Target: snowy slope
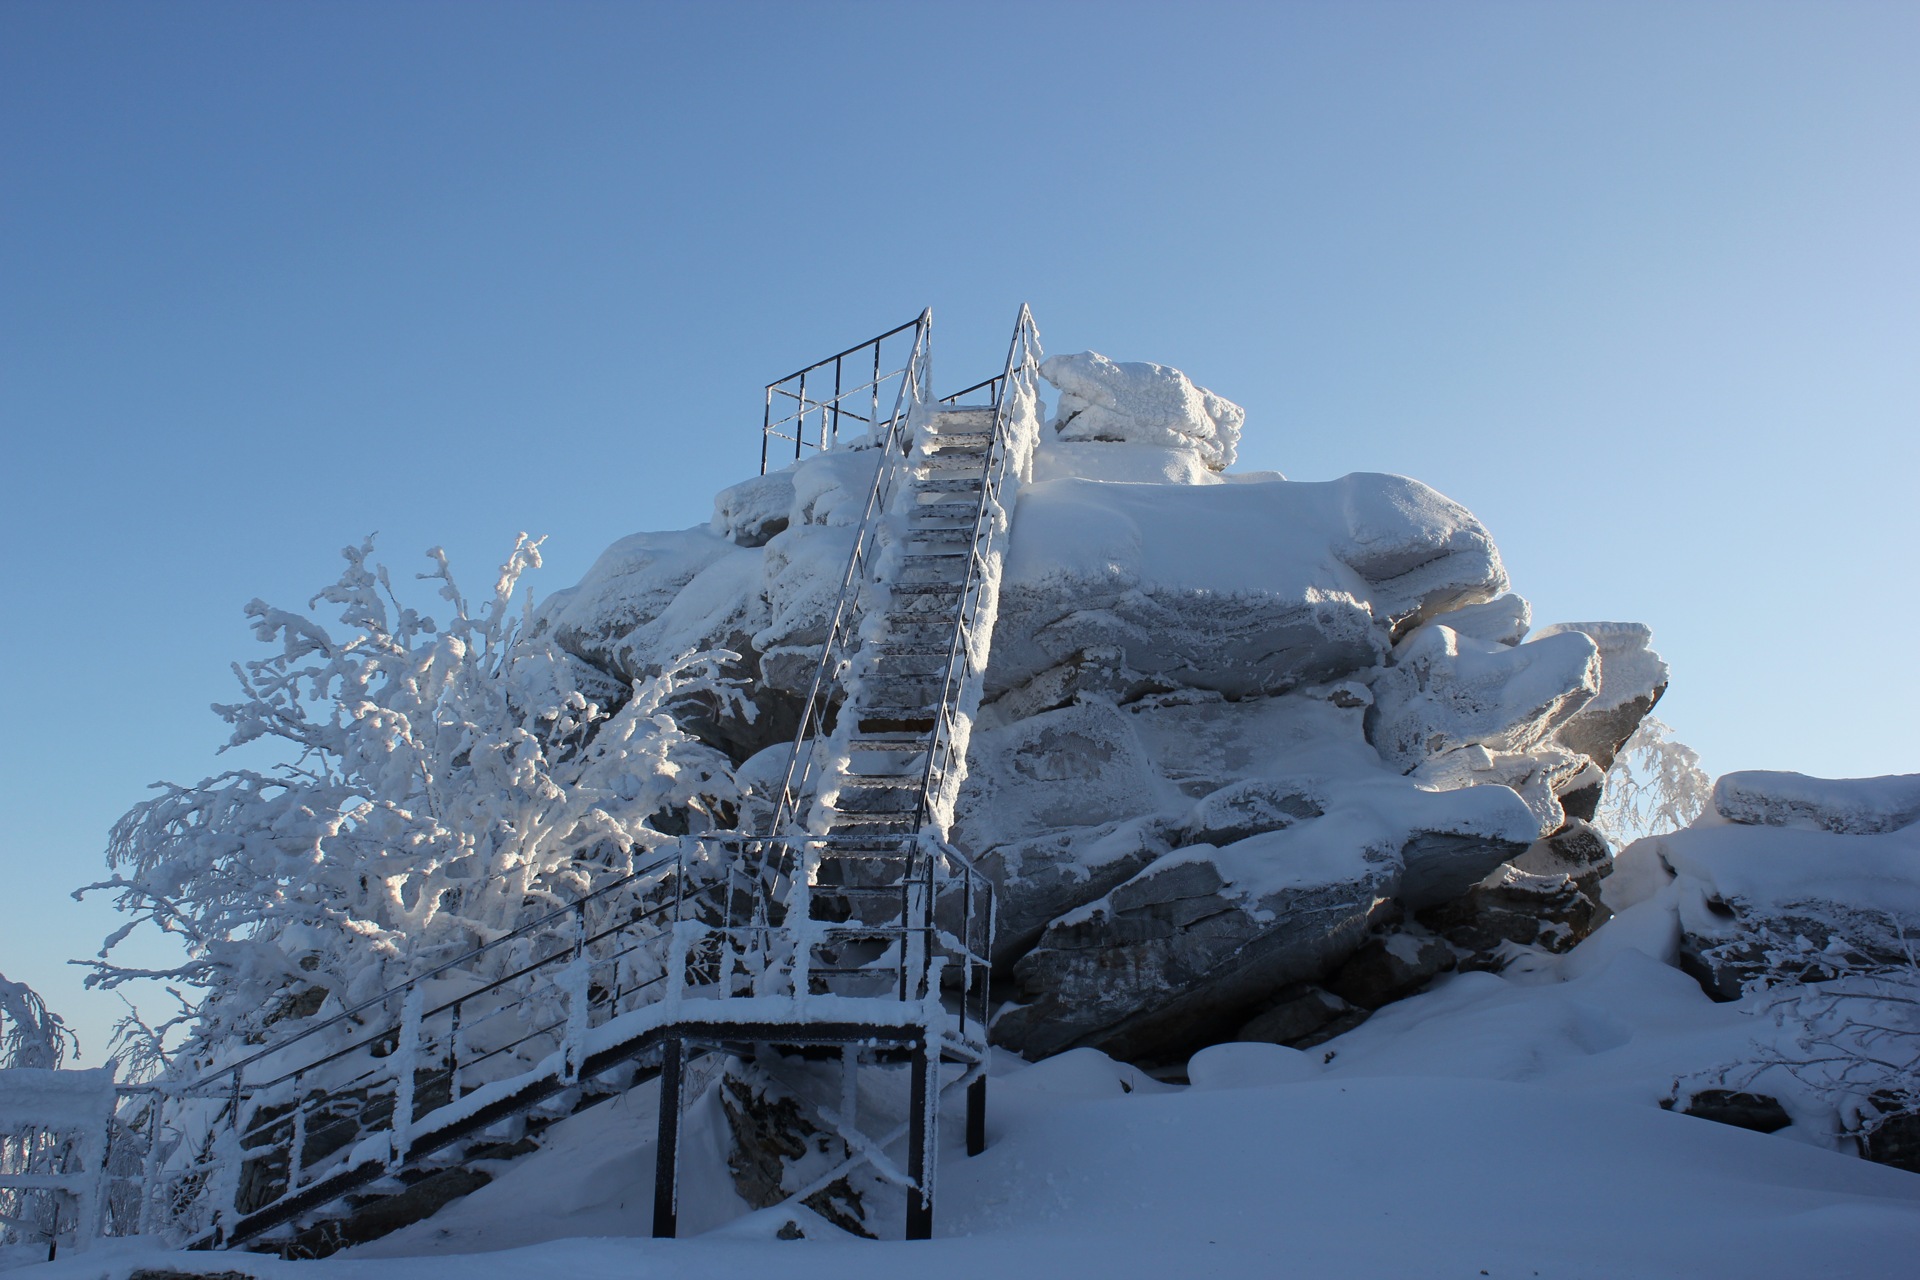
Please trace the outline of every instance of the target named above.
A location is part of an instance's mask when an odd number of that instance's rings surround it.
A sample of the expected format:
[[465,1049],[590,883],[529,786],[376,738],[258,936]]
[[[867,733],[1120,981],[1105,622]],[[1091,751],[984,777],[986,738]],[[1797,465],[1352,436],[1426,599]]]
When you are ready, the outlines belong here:
[[[948,1124],[936,1240],[926,1245],[850,1240],[803,1212],[746,1213],[729,1191],[709,1116],[695,1115],[683,1204],[700,1225],[738,1213],[717,1231],[675,1241],[645,1240],[651,1192],[651,1104],[644,1091],[578,1116],[555,1130],[549,1147],[479,1193],[399,1235],[317,1264],[246,1258],[245,1270],[261,1277],[308,1274],[351,1280],[574,1276],[675,1277],[1039,1276],[1590,1277],[1906,1277],[1920,1238],[1920,1177],[1821,1149],[1811,1134],[1764,1136],[1662,1111],[1656,1104],[1676,1074],[1743,1044],[1754,1024],[1737,1006],[1712,1004],[1686,976],[1633,946],[1634,920],[1625,916],[1555,967],[1520,976],[1460,975],[1382,1012],[1361,1029],[1313,1053],[1257,1044],[1218,1045],[1193,1059],[1191,1086],[1164,1085],[1086,1049],[1030,1066],[1007,1060],[993,1085],[988,1151],[971,1161],[957,1148],[958,1124]],[[80,1256],[21,1272],[22,1280],[124,1275],[135,1265],[181,1266],[182,1256],[125,1251]],[[811,1237],[796,1243],[775,1235],[791,1219]]]

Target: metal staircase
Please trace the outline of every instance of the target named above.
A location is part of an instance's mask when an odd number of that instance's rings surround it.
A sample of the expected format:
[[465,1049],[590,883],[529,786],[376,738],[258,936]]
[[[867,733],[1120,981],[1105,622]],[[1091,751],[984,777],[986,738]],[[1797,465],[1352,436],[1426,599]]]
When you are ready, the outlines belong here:
[[[931,313],[769,386],[762,441],[793,440],[795,449],[865,446],[878,452],[874,475],[771,821],[761,833],[694,833],[630,874],[507,935],[187,1082],[122,1089],[120,1142],[142,1148],[121,1195],[142,1233],[163,1232],[198,1247],[262,1246],[316,1252],[356,1197],[403,1193],[479,1144],[497,1143],[530,1116],[558,1116],[657,1076],[661,1092],[654,1234],[676,1232],[679,1129],[689,1062],[700,1055],[838,1051],[847,1065],[848,1103],[826,1117],[842,1135],[845,1158],[820,1185],[863,1163],[906,1187],[908,1239],[930,1236],[940,1092],[965,1087],[969,1152],[983,1146],[991,888],[947,840],[990,641],[1014,487],[1029,470],[1037,432],[1038,332],[1022,306],[1002,374],[937,403],[928,395]],[[912,1105],[903,1132],[865,1136],[853,1127],[856,1068],[907,1067]],[[911,338],[903,365],[889,369],[882,347]],[[846,421],[866,423],[863,440],[839,442]],[[906,1138],[904,1172],[885,1151]],[[849,366],[872,377],[847,386]]]

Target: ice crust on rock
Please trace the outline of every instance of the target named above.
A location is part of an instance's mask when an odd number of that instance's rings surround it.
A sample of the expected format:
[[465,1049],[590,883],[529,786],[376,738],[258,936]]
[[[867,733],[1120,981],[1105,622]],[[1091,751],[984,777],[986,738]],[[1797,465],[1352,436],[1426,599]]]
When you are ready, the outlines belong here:
[[1246,411],[1239,406],[1194,383],[1181,371],[1149,362],[1115,362],[1096,352],[1051,356],[1040,365],[1041,376],[1061,391],[1053,427],[1061,438],[1070,441],[1106,441],[1145,445],[1187,445],[1197,449],[1208,466],[1218,471],[1233,464]]

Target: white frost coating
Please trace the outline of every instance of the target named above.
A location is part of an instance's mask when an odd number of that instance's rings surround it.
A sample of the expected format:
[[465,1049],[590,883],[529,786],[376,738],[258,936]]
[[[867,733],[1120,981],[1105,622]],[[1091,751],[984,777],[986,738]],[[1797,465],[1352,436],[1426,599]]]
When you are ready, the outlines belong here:
[[1481,786],[1446,792],[1423,791],[1382,771],[1370,777],[1301,777],[1287,779],[1289,786],[1321,803],[1323,814],[1222,846],[1193,845],[1165,854],[1110,894],[1061,916],[1056,923],[1065,926],[1085,921],[1097,913],[1113,913],[1115,896],[1188,863],[1209,863],[1224,882],[1221,895],[1238,901],[1257,920],[1271,919],[1273,909],[1265,902],[1278,894],[1376,881],[1382,894],[1390,896],[1403,873],[1415,870],[1402,863],[1401,851],[1418,832],[1441,832],[1524,845],[1536,838],[1536,819],[1513,791],[1503,786]]
[[795,501],[794,469],[790,467],[735,484],[716,495],[710,527],[715,534],[744,547],[758,547],[789,524]]
[[1823,831],[1710,823],[1635,843],[1634,852],[1647,845],[1676,874],[1678,887],[1689,896],[1742,902],[1764,909],[1817,901],[1831,902],[1920,918],[1920,827],[1872,835],[1838,835]]
[[1842,835],[1875,834],[1896,831],[1920,822],[1920,775],[1895,775],[1858,779],[1822,779],[1791,772],[1741,771],[1723,775],[1713,786],[1712,807],[1721,817],[1738,824],[1823,831]]
[[1651,647],[1652,630],[1644,624],[1611,622],[1556,623],[1542,628],[1533,637],[1535,642],[1557,635],[1572,633],[1584,634],[1594,641],[1600,652],[1600,688],[1584,709],[1587,714],[1612,710],[1640,697],[1649,697],[1668,683],[1669,671],[1666,663]]
[[551,594],[535,612],[536,627],[549,631],[569,650],[610,665],[616,643],[666,610],[693,578],[720,558],[741,552],[703,526],[678,531],[639,533],[624,537],[607,548],[575,587]]
[[1360,474],[1325,483],[1262,482],[1206,486],[1055,479],[1023,487],[1014,518],[990,691],[1020,683],[1088,648],[1119,648],[1132,669],[1239,696],[1336,679],[1377,664],[1386,654],[1388,627],[1462,603],[1485,599],[1506,587],[1506,575],[1486,530],[1466,510],[1418,482],[1395,476]]
[[1112,441],[1153,445],[1194,445],[1211,468],[1221,470],[1233,463],[1246,412],[1241,407],[1192,382],[1183,372],[1159,364],[1140,362],[1117,363],[1095,352],[1048,357],[1040,366],[1041,375],[1062,392],[1053,425],[1062,439],[1072,441]]
[[0,1071],[0,1131],[30,1124],[48,1127],[101,1128],[115,1105],[114,1068],[104,1067],[87,1070],[16,1068]]
[[1525,752],[1495,752],[1476,744],[1430,758],[1407,776],[1426,790],[1451,791],[1464,787],[1493,784],[1509,787],[1519,795],[1539,822],[1538,835],[1544,837],[1558,830],[1567,820],[1558,796],[1589,763],[1585,757],[1552,744],[1539,745]]
[[[1076,478],[1111,483],[1212,485],[1229,481],[1248,482],[1249,475],[1222,476],[1207,465],[1199,450],[1190,446],[1130,445],[1062,440],[1049,434],[1043,438],[1036,454],[1033,480]],[[1285,479],[1276,473],[1249,473],[1261,479]]]
[[76,1246],[84,1249],[99,1232],[107,1158],[109,1123],[116,1103],[113,1066],[89,1070],[63,1070],[47,1068],[14,1068],[0,1071],[0,1133],[9,1136],[36,1130],[70,1141],[70,1154],[60,1173],[0,1173],[0,1188],[64,1192],[73,1199],[72,1219],[64,1224],[72,1228]]
[[[1495,599],[1449,611],[1440,620],[1459,635],[1483,642],[1511,646],[1519,644],[1526,638],[1531,622],[1531,607],[1528,601],[1516,594],[1508,593]],[[1408,634],[1396,648],[1396,653],[1405,653],[1414,640],[1425,632],[1424,626]]]
[[1442,622],[1426,626],[1409,639],[1395,666],[1380,673],[1373,683],[1377,715],[1373,723],[1373,740],[1384,759],[1409,772],[1436,754],[1476,744],[1495,752],[1525,751],[1539,744],[1593,697],[1600,685],[1599,651],[1591,639],[1580,632],[1565,632],[1512,647],[1460,635]]

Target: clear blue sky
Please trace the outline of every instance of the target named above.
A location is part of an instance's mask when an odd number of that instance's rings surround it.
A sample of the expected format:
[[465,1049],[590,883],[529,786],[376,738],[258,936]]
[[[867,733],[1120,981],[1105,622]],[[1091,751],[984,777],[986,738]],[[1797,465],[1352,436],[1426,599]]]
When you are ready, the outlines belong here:
[[715,490],[755,469],[761,383],[934,306],[939,383],[952,389],[994,371],[1017,303],[1032,302],[1049,349],[1173,363],[1250,410],[1242,464],[1310,480],[1375,469],[1419,476],[1480,514],[1539,619],[1643,619],[1676,672],[1663,714],[1716,771],[1753,766],[1857,774],[1916,771],[1914,495],[1920,421],[1920,6],[1912,4],[486,4],[0,4],[0,501],[11,535],[0,661],[0,970],[42,986],[100,1049],[113,1009],[58,962],[93,951],[113,914],[64,895],[99,874],[106,827],[159,776],[188,782],[214,770],[230,661],[250,654],[240,608],[253,596],[295,604],[336,575],[338,547],[374,529],[397,570],[439,542],[476,586],[522,528],[550,537],[536,591],[567,586],[614,537],[703,521]]

